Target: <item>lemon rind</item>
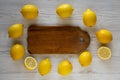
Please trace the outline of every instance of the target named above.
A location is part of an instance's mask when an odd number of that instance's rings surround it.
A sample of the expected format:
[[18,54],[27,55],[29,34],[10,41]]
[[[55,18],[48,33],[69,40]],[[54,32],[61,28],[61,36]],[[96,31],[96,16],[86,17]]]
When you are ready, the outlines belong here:
[[[26,57],[24,61],[24,65],[26,69],[31,70],[33,70],[37,68],[37,63],[36,59],[32,57]],[[36,65],[33,67],[29,67],[26,62],[26,60],[29,58],[30,58],[34,60]]]
[[[97,52],[98,57],[103,60],[107,60],[111,58],[112,54],[110,48],[106,47],[102,46],[104,47],[100,47]],[[110,53],[110,55],[106,58],[101,57],[99,53],[100,49],[103,49],[101,48],[106,48]]]

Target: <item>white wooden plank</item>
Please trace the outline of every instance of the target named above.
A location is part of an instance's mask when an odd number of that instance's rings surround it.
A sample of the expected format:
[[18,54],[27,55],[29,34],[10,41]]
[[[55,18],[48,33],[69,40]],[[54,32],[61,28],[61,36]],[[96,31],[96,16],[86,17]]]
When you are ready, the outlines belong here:
[[[120,27],[119,29],[120,23],[120,14],[119,16],[120,10],[120,0],[93,0],[95,1],[87,0],[37,0],[0,0],[0,80],[49,80],[55,80],[53,79],[62,80],[94,80],[120,80],[120,55],[119,51],[120,45]],[[13,39],[9,39],[8,36],[7,31],[10,25],[16,23],[23,23],[25,26],[25,32],[23,37],[19,39],[15,40],[15,42],[17,42],[22,43],[25,47],[27,50],[27,44],[26,40],[27,34],[27,29],[30,24],[34,24],[34,23],[38,24],[51,25],[62,25],[66,24],[77,25],[81,27],[82,29],[86,30],[90,33],[91,39],[91,43],[88,49],[92,54],[93,56],[93,61],[91,65],[91,66],[85,68],[80,66],[78,60],[78,58],[79,54],[63,54],[65,55],[56,54],[48,55],[50,54],[44,55],[45,54],[39,55],[32,55],[35,56],[38,62],[42,59],[49,57],[51,61],[53,66],[50,74],[46,76],[40,76],[37,70],[37,69],[33,71],[28,71],[24,68],[23,63],[23,59],[19,61],[13,61],[10,56],[9,52],[10,48],[14,42],[14,40]],[[105,28],[110,30],[113,34],[113,40],[110,44],[106,45],[111,48],[113,54],[111,59],[107,61],[103,61],[98,58],[96,52],[97,52],[97,48],[102,44],[99,44],[95,37],[95,31],[100,29]],[[39,15],[37,19],[35,20],[29,21],[24,19],[20,13],[20,10],[22,6],[27,3],[31,3],[36,5],[39,9]],[[98,19],[96,26],[92,29],[85,27],[82,21],[82,13],[88,8],[89,8],[95,11],[97,15]],[[70,3],[75,9],[72,17],[67,19],[61,19],[56,15],[55,10],[57,6],[62,3]],[[73,70],[72,74],[66,77],[63,77],[57,74],[57,67],[60,61],[65,60],[63,59],[67,59],[70,60],[73,66]],[[24,58],[29,55],[30,55],[26,49],[26,53]]]
[[15,74],[17,73],[14,73],[10,74],[1,74],[0,77],[1,80],[6,80],[6,76],[9,80],[14,80],[12,79],[17,80],[49,80],[47,79],[51,80],[55,79],[60,80],[80,80],[78,79],[83,80],[94,80],[92,79],[97,80],[120,80],[119,74],[90,74],[92,73],[88,74],[90,73],[86,74],[79,74],[73,75],[76,73],[72,73],[71,75],[64,77],[60,76],[60,75],[55,73],[46,75],[47,76],[41,76],[37,73],[19,73]]

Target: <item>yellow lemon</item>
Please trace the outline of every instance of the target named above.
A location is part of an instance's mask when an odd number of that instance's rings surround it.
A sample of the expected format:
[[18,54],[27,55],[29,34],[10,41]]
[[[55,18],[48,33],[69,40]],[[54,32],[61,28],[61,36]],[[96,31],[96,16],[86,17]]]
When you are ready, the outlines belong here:
[[10,26],[8,30],[8,34],[10,38],[18,38],[22,36],[24,31],[24,29],[23,24],[14,24]]
[[96,32],[96,37],[99,42],[105,44],[110,43],[112,40],[112,34],[109,30],[103,29],[99,30]]
[[79,64],[80,62],[81,66],[85,67],[83,66],[87,66],[91,64],[92,60],[92,56],[90,52],[86,51],[84,52],[82,52],[79,57]]
[[30,70],[34,70],[37,66],[37,62],[36,59],[30,56],[28,57],[26,57],[24,61],[24,65],[26,69]]
[[37,7],[35,5],[29,4],[27,4],[23,6],[21,10],[21,12],[24,18],[29,19],[33,19],[37,17],[39,12]]
[[71,16],[74,9],[73,8],[70,4],[62,4],[58,6],[56,10],[56,12],[58,15],[59,16],[62,18],[67,18]]
[[19,60],[23,58],[25,53],[24,46],[20,44],[15,44],[15,46],[14,44],[10,50],[10,54],[13,60]]
[[48,74],[49,73],[50,73],[52,66],[52,65],[49,59],[47,58],[48,59],[41,60],[38,66],[38,70],[41,75],[43,76]]
[[65,60],[61,62],[60,62],[58,66],[58,73],[63,76],[65,76],[71,73],[73,68],[72,69],[72,65],[70,61],[66,60]]
[[97,52],[99,58],[103,60],[107,60],[111,58],[111,50],[107,47],[102,46],[102,47],[99,48]]
[[87,9],[83,14],[83,21],[85,25],[89,27],[93,27],[96,23],[97,19],[96,13],[89,9]]

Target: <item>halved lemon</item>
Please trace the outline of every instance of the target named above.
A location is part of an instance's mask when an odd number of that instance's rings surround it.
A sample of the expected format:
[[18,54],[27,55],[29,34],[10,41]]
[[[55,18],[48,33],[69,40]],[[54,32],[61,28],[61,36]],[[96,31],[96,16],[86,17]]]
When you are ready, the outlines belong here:
[[36,59],[30,56],[28,57],[26,57],[24,61],[24,65],[26,69],[30,70],[34,70],[37,66],[37,62]]
[[102,47],[99,48],[97,52],[99,58],[103,60],[107,60],[111,58],[111,52],[110,48],[102,46]]

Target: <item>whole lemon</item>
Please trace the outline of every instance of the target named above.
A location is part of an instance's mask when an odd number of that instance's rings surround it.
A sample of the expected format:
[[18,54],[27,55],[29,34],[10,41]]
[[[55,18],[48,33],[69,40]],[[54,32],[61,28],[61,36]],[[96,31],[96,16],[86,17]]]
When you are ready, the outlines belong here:
[[89,27],[93,27],[96,23],[97,19],[96,13],[89,9],[87,9],[83,14],[83,21],[85,25]]
[[24,18],[29,19],[33,19],[37,17],[39,12],[37,7],[35,5],[29,4],[27,4],[23,6],[21,10],[21,12]]
[[13,60],[19,60],[23,58],[25,53],[25,50],[23,45],[19,44],[15,44],[15,46],[14,44],[10,50],[10,54]]
[[21,24],[14,24],[10,26],[8,30],[8,34],[10,38],[18,38],[22,36],[24,31],[24,27],[23,26],[25,25]]
[[58,6],[56,10],[56,12],[58,15],[59,16],[62,18],[67,18],[71,16],[74,9],[73,8],[70,4],[62,4]]
[[103,29],[99,30],[96,32],[96,37],[99,42],[105,44],[110,43],[112,40],[112,34],[109,30]]
[[42,75],[43,76],[48,74],[49,73],[50,73],[52,66],[52,65],[49,59],[47,58],[48,59],[41,60],[38,66],[38,70],[41,76]]
[[61,62],[60,62],[58,66],[58,73],[63,76],[65,76],[71,73],[72,71],[72,65],[70,61],[66,60],[65,60]]
[[79,64],[80,62],[81,66],[85,67],[83,66],[87,66],[91,64],[92,60],[92,56],[90,52],[86,51],[84,52],[82,52],[79,57]]

